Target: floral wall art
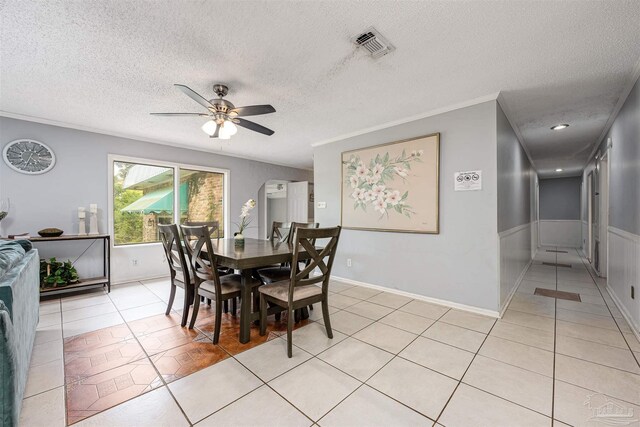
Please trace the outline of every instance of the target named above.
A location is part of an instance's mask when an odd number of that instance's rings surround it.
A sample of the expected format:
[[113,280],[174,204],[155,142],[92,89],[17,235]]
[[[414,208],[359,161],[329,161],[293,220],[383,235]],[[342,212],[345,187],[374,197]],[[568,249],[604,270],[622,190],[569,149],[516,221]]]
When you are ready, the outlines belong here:
[[342,226],[350,229],[439,234],[439,133],[418,138],[354,150],[342,153]]

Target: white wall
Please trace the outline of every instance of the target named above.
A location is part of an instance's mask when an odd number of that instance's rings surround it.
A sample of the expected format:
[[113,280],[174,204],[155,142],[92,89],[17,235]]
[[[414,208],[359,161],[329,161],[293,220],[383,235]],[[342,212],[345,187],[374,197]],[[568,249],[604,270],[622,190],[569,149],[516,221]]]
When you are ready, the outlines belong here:
[[[249,198],[257,199],[259,188],[269,179],[290,180],[310,180],[311,171],[290,168],[210,153],[161,145],[19,120],[0,117],[0,147],[13,140],[20,138],[32,138],[48,144],[56,154],[57,163],[53,170],[43,175],[29,176],[15,172],[0,160],[0,194],[11,199],[12,209],[8,217],[0,223],[2,234],[28,232],[34,234],[44,227],[59,227],[69,234],[77,233],[77,207],[97,203],[100,209],[99,220],[100,232],[107,232],[108,167],[107,154],[114,154],[194,165],[230,169],[230,205],[232,220],[238,215],[241,205]],[[115,247],[112,253],[112,279],[116,282],[167,275],[161,244]],[[54,251],[51,245],[39,244],[43,257],[54,256],[73,259],[86,247],[86,243],[58,245]],[[95,275],[97,266],[96,259],[101,257],[101,253],[95,245],[85,255],[78,265],[79,273],[85,276]],[[248,237],[257,237],[257,227],[248,230]],[[131,259],[138,259],[138,266],[132,267]]]
[[[314,153],[315,202],[326,202],[326,209],[315,209],[316,220],[324,226],[340,224],[341,164],[341,152],[416,137],[437,132],[441,133],[440,170],[440,235],[411,234],[354,230],[343,230],[333,271],[336,276],[491,311],[497,313],[499,306],[496,151],[496,101],[491,101],[316,147]],[[483,170],[483,190],[471,192],[454,192],[454,171]],[[347,267],[347,258],[353,259],[352,267]]]

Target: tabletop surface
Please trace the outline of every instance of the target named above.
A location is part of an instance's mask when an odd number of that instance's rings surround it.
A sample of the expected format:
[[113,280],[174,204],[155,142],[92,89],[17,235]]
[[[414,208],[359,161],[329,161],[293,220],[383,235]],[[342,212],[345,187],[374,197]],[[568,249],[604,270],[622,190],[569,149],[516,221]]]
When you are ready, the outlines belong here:
[[245,238],[244,246],[237,247],[233,238],[226,238],[224,239],[212,239],[213,248],[218,260],[218,264],[224,266],[241,269],[246,268],[254,268],[287,261],[291,259],[293,252],[293,245],[285,242],[279,242],[275,241],[249,238]]

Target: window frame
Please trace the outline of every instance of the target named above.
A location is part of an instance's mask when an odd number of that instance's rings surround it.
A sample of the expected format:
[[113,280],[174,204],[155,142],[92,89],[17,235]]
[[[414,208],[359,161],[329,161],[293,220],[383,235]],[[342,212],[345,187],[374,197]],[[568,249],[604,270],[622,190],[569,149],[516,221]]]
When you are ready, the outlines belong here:
[[137,247],[138,246],[161,245],[161,242],[145,242],[116,245],[115,238],[115,228],[113,211],[114,203],[113,197],[114,195],[114,162],[122,162],[169,168],[173,169],[173,192],[174,196],[173,207],[173,222],[178,224],[180,216],[180,196],[179,192],[180,184],[180,171],[184,169],[192,171],[209,172],[223,174],[223,201],[224,229],[226,234],[230,229],[230,170],[222,168],[157,160],[113,154],[108,154],[108,231],[111,238],[111,245],[112,249]]

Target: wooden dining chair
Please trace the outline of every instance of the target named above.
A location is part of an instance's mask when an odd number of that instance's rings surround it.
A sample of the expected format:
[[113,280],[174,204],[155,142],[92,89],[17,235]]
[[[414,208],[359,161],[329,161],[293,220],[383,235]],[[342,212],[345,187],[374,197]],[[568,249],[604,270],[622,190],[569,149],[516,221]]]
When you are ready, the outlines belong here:
[[[278,266],[273,266],[256,270],[263,284],[267,284],[287,279],[291,274],[291,269],[290,265],[282,265]],[[304,223],[292,222],[290,228],[289,233],[285,241],[290,244],[291,243],[296,229],[301,228],[319,228],[319,223]]]
[[[292,334],[294,318],[294,310],[319,302],[322,306],[323,318],[328,337],[333,339],[328,308],[328,287],[331,271],[337,248],[341,227],[337,226],[333,228],[296,228],[292,242],[294,246],[290,279],[261,286],[258,290],[260,294],[260,334],[265,336],[268,311],[275,312],[278,307],[286,310],[288,314],[287,323],[287,357],[292,358]],[[329,239],[323,249],[315,249],[315,243],[316,239]],[[320,275],[313,276],[309,274],[316,268],[320,271]],[[301,262],[308,257],[308,261],[303,264],[305,268],[300,268]],[[275,305],[272,309],[268,309],[267,303]],[[301,252],[306,252],[307,256],[301,256]]]
[[164,225],[158,224],[160,237],[170,271],[170,296],[165,314],[169,315],[174,302],[177,287],[184,289],[184,300],[181,326],[185,326],[187,322],[191,296],[193,295],[194,283],[193,278],[190,274],[190,268],[183,249],[178,228],[175,224]]
[[278,221],[273,221],[272,226],[271,232],[269,238],[273,242],[287,242],[289,238],[290,234],[291,227],[291,223],[280,222]]
[[220,276],[217,269],[217,262],[208,228],[204,226],[188,226],[182,225],[181,228],[185,247],[191,256],[191,271],[194,278],[194,290],[195,296],[193,306],[193,312],[190,322],[189,328],[193,329],[197,317],[201,296],[214,301],[215,311],[215,326],[213,340],[214,344],[218,343],[221,325],[222,305],[224,301],[232,300],[233,304],[232,316],[235,316],[237,311],[236,300],[241,294],[241,276],[237,274],[231,274]]
[[[182,224],[189,226],[206,226],[208,229],[211,237],[220,240],[220,232],[219,221],[186,221]],[[222,276],[222,275],[233,274],[233,269],[228,268],[224,267],[218,267],[218,274]],[[228,301],[225,301],[223,305],[223,309],[225,313],[228,313],[229,309]],[[208,301],[209,305],[212,301]]]

